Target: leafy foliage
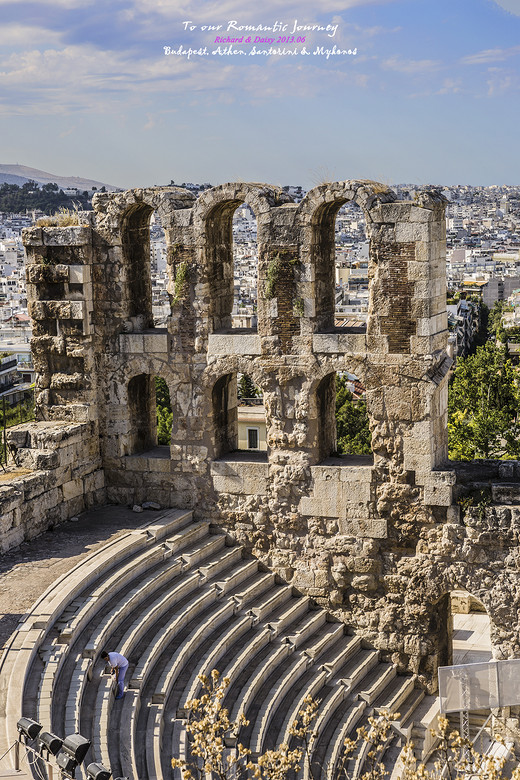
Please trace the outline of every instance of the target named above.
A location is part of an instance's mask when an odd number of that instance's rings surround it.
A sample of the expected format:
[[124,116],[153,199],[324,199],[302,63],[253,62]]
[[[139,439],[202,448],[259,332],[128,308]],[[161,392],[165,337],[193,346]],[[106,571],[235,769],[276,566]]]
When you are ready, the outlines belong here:
[[342,376],[336,376],[336,412],[337,434],[337,449],[338,453],[363,454],[371,454],[371,440],[366,403],[362,401],[355,402],[351,392],[347,389],[347,379]]
[[[251,751],[237,741],[240,729],[250,724],[242,713],[236,721],[230,721],[228,710],[222,705],[230,681],[227,677],[221,680],[218,671],[214,669],[209,677],[201,674],[202,690],[199,698],[186,702],[185,709],[188,713],[186,728],[189,741],[189,754],[185,760],[175,757],[170,761],[173,768],[181,770],[183,780],[206,780],[209,776],[221,780],[286,780],[299,775],[301,762],[305,758],[310,780],[332,776],[334,780],[353,780],[348,764],[353,755],[366,754],[366,760],[362,780],[387,780],[389,773],[382,760],[385,749],[392,734],[391,723],[399,718],[399,714],[384,711],[367,719],[367,725],[357,729],[357,739],[345,738],[336,767],[318,767],[311,760],[311,747],[317,736],[314,724],[318,713],[319,701],[307,696],[296,720],[290,726],[290,736],[296,745],[291,751],[287,742],[260,755],[255,761],[251,760]],[[479,753],[472,744],[461,739],[457,731],[450,732],[448,720],[440,716],[438,730],[431,733],[438,746],[432,769],[416,761],[411,741],[404,747],[401,755],[400,780],[440,780],[447,777],[451,780],[465,780],[469,777],[481,780],[504,780],[505,759]],[[511,780],[520,780],[520,768],[516,767],[510,775]],[[495,737],[496,742],[504,742],[503,737]]]
[[519,457],[520,453],[520,428],[518,417],[520,395],[517,375],[508,356],[506,347],[488,341],[484,346],[478,347],[476,353],[465,358],[459,358],[449,391],[448,416],[449,450],[451,459],[468,460],[479,458]]
[[177,758],[171,760],[172,768],[181,768],[183,780],[203,780],[210,776],[223,780],[236,780],[240,778],[255,778],[255,780],[285,780],[289,774],[298,770],[303,753],[301,747],[290,751],[287,744],[283,743],[274,750],[268,750],[258,758],[255,764],[250,759],[251,751],[239,743],[234,749],[227,748],[225,744],[235,741],[242,726],[247,726],[248,722],[242,713],[236,721],[230,721],[228,710],[221,705],[230,681],[227,677],[220,680],[219,672],[214,669],[209,677],[201,674],[202,690],[200,698],[188,701],[185,706],[189,713],[186,729],[190,739],[191,760],[187,761]]
[[171,407],[171,403],[169,390],[165,380],[161,377],[155,377],[156,399],[157,423],[157,437],[159,445],[169,445],[171,442],[171,433],[173,421],[173,413]]
[[261,395],[259,390],[252,380],[250,376],[246,374],[242,374],[238,382],[237,389],[237,394],[239,399],[248,399],[255,398]]
[[175,267],[175,274],[174,289],[171,301],[171,305],[172,307],[179,303],[185,294],[186,290],[186,284],[188,280],[189,270],[188,261],[183,261]]
[[505,330],[501,322],[501,319],[507,308],[506,302],[497,300],[489,312],[488,319],[488,331],[490,335],[495,337],[497,341],[505,342],[507,339]]
[[78,202],[81,209],[91,209],[90,198],[87,191],[72,197],[64,193],[57,185],[51,182],[40,187],[35,181],[25,182],[22,186],[6,183],[0,185],[0,211],[20,213],[33,209],[37,209],[47,212],[56,212],[60,207],[73,208]]
[[266,273],[266,281],[264,291],[264,296],[266,300],[270,300],[275,297],[275,287],[280,274],[282,265],[281,261],[280,254],[276,254],[269,262]]

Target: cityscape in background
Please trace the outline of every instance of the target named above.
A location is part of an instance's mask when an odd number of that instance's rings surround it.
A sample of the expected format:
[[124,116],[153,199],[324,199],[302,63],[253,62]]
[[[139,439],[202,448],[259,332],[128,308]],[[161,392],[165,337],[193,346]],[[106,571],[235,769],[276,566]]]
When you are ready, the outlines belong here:
[[[481,324],[483,304],[491,309],[497,300],[503,302],[502,326],[511,333],[510,352],[514,357],[520,350],[517,328],[520,324],[520,186],[460,186],[440,188],[449,202],[446,209],[449,352],[452,357],[465,356],[471,351]],[[22,229],[32,225],[45,214],[37,209],[26,213],[0,212],[0,397],[10,405],[18,403],[34,380],[30,349],[31,325],[27,310],[27,298],[25,278],[25,256],[21,237]],[[335,228],[336,256],[336,328],[365,328],[368,314],[368,244],[362,210],[354,204],[345,204],[338,212]],[[235,212],[233,226],[235,292],[234,297],[233,328],[256,328],[257,284],[257,264],[256,219],[250,207],[243,203]],[[163,328],[171,310],[167,290],[167,257],[164,233],[158,220],[152,216],[150,231],[150,255],[153,295],[154,325]],[[401,200],[413,200],[415,192],[423,188],[415,185],[392,186]],[[306,193],[300,186],[290,185],[283,187],[298,203]],[[213,185],[182,183],[195,194]],[[353,375],[350,388],[357,396],[364,394]]]

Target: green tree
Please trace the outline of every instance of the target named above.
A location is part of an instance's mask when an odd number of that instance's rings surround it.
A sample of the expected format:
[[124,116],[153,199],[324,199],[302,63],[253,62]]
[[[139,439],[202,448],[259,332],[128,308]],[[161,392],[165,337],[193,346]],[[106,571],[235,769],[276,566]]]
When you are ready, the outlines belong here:
[[260,392],[252,380],[250,376],[246,374],[242,374],[239,380],[237,390],[237,394],[239,399],[244,399],[255,398],[259,396]]
[[488,332],[491,337],[495,337],[497,341],[503,342],[507,341],[507,335],[502,323],[502,317],[505,311],[510,310],[505,301],[501,301],[497,300],[489,312],[488,319]]
[[449,452],[451,459],[468,460],[476,458],[487,458],[518,457],[520,453],[520,427],[517,419],[520,396],[517,376],[510,360],[505,346],[488,341],[484,346],[478,347],[475,354],[457,360],[457,366],[449,390],[448,416]]
[[159,445],[169,445],[171,442],[171,432],[173,421],[173,415],[169,390],[166,381],[161,377],[155,377],[156,401],[157,423],[157,439]]
[[342,376],[336,376],[336,413],[337,435],[337,449],[339,453],[362,454],[371,454],[371,440],[366,403],[362,401],[354,401],[352,394],[347,387],[347,379]]

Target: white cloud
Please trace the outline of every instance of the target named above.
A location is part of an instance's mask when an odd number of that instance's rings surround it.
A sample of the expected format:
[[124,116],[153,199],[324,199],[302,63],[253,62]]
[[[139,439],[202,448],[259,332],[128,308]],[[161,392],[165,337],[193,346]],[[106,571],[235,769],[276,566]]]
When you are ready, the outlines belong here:
[[159,50],[156,58],[138,59],[125,52],[101,51],[90,45],[71,45],[62,49],[34,50],[4,57],[0,62],[0,114],[68,114],[86,110],[90,113],[109,113],[139,105],[147,114],[156,94],[166,97],[179,96],[197,102],[210,91],[214,101],[236,102],[242,100],[256,102],[289,95],[299,95],[304,98],[323,92],[324,79],[328,88],[346,84],[363,88],[368,84],[368,77],[349,68],[343,70],[332,63],[325,69],[298,60],[287,62],[263,57],[258,63],[248,63],[204,57],[189,61],[179,56],[166,56]]
[[0,26],[0,45],[7,47],[12,47],[34,45],[36,42],[44,40],[46,45],[58,45],[62,38],[61,34],[43,27],[29,25],[25,25],[21,23],[7,23]]
[[[134,7],[141,11],[158,13],[172,19],[191,20],[197,24],[213,24],[233,18],[244,19],[243,24],[254,23],[245,18],[251,15],[242,0],[187,0],[183,3],[173,3],[169,0],[140,0],[139,4]],[[263,24],[268,24],[267,18],[269,14],[274,15],[273,21],[277,18],[287,19],[289,14],[296,14],[298,18],[302,20],[303,15],[315,17],[317,10],[316,0],[270,0],[265,0],[261,6]],[[359,6],[397,2],[401,0],[320,0],[319,7],[319,13],[338,13]]]
[[503,61],[513,56],[520,54],[520,46],[513,46],[515,47],[489,49],[461,58],[460,62],[464,65],[477,65]]
[[507,11],[513,14],[520,16],[520,0],[495,0],[495,2]]
[[[49,7],[70,8],[78,8],[88,6],[94,4],[97,0],[31,0],[32,3],[49,6]],[[0,0],[0,6],[15,5],[27,5],[27,0]]]
[[438,61],[432,60],[405,60],[398,57],[394,57],[384,60],[381,64],[383,69],[412,75],[417,74],[430,73],[439,70],[442,64]]

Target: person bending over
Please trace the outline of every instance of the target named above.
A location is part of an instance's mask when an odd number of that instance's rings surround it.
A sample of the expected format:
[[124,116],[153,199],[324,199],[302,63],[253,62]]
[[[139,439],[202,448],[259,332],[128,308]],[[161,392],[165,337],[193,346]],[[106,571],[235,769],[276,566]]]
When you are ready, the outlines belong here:
[[124,679],[128,668],[129,662],[121,653],[113,652],[101,651],[101,658],[106,662],[110,663],[111,667],[111,674],[117,673],[117,684],[118,688],[116,698],[119,699],[123,698],[124,692]]

